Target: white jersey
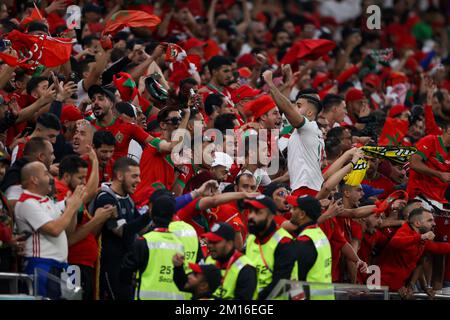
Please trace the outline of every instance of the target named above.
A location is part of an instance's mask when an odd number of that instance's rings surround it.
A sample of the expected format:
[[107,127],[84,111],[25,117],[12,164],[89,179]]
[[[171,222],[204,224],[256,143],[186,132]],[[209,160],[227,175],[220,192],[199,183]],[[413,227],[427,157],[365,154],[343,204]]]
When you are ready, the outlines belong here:
[[140,144],[134,140],[131,140],[129,145],[128,152],[128,157],[134,160],[139,164],[142,156],[143,150]]
[[25,190],[15,206],[15,217],[19,233],[26,231],[33,233],[26,241],[25,248],[25,257],[34,258],[41,258],[52,259],[61,262],[66,262],[68,255],[68,243],[65,231],[62,232],[56,237],[37,231],[45,224],[60,217],[65,208],[64,201],[57,203],[53,202],[50,198],[41,196]]
[[321,171],[321,164],[325,154],[325,145],[321,131],[315,121],[310,121],[305,118],[305,122],[303,126],[294,130],[288,142],[288,169],[290,180],[291,188],[293,191],[302,187],[307,187],[316,191],[320,191],[324,180]]

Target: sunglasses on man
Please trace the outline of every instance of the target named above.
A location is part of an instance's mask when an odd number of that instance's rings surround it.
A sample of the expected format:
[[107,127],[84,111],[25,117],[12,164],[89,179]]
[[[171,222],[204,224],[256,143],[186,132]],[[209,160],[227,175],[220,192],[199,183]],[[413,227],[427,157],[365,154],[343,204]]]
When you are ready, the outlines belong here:
[[171,117],[173,118],[169,118],[164,121],[166,123],[174,125],[179,125],[181,123],[182,119],[181,117]]

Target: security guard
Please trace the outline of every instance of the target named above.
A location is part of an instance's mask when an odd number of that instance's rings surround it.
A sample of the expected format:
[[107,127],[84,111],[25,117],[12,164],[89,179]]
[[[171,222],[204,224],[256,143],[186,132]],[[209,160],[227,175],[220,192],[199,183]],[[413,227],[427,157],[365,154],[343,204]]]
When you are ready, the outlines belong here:
[[278,228],[273,218],[277,210],[276,205],[272,199],[263,195],[261,195],[253,199],[245,199],[244,203],[249,210],[248,219],[248,229],[250,233],[247,239],[246,251],[246,255],[250,260],[256,266],[258,274],[258,281],[257,285],[258,299],[265,299],[282,279],[291,280],[296,280],[298,275],[295,257],[295,248],[293,244],[293,237],[284,229]]
[[299,235],[295,243],[298,268],[298,280],[313,283],[322,283],[325,285],[309,285],[310,300],[334,300],[334,293],[332,285],[325,284],[331,284],[332,280],[331,274],[332,266],[331,246],[325,234],[317,224],[317,220],[321,214],[321,207],[320,203],[317,199],[310,196],[303,196],[299,197],[289,196],[285,199],[292,207],[292,214],[291,223],[298,226]]
[[122,278],[129,278],[132,273],[138,272],[137,286],[135,294],[135,299],[160,300],[185,300],[184,294],[178,289],[173,280],[173,268],[172,257],[177,253],[185,255],[183,244],[175,234],[170,232],[168,228],[176,209],[176,201],[173,195],[164,195],[159,197],[152,207],[151,212],[152,221],[155,227],[152,231],[147,233],[141,238],[137,239],[131,251],[126,257],[122,267]]
[[256,299],[257,274],[256,269],[252,264],[248,257],[244,255],[235,248],[235,231],[228,223],[220,222],[213,225],[210,232],[202,235],[202,237],[207,239],[208,250],[210,255],[206,260],[206,264],[214,264],[221,270],[222,278],[221,284],[217,290],[213,294],[216,299],[225,299],[248,300]]
[[[200,245],[197,233],[194,228],[189,224],[183,221],[178,219],[174,215],[174,218],[169,225],[169,231],[175,234],[179,239],[183,243],[185,252],[185,268],[187,269],[189,263],[198,263],[201,257],[200,251]],[[150,197],[150,209],[154,203],[156,203],[158,198],[165,195],[170,197],[174,195],[168,190],[166,189],[159,189],[154,191]]]

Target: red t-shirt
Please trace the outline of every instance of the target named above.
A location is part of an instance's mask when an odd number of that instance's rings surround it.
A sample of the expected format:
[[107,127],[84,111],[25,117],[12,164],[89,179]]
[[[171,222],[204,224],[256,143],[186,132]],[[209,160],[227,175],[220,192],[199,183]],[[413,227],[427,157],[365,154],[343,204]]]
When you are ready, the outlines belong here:
[[362,239],[358,253],[359,258],[369,264],[372,264],[373,252],[374,248],[377,247],[381,248],[385,246],[388,242],[390,238],[377,229],[373,234],[365,232]]
[[136,124],[126,122],[119,118],[115,118],[112,123],[106,126],[101,126],[96,120],[92,121],[92,125],[98,130],[103,130],[111,132],[114,135],[116,142],[115,148],[113,156],[113,161],[117,160],[118,158],[123,157],[128,155],[128,150],[131,140],[135,140],[139,143],[144,144],[146,140],[149,136],[149,134]]
[[[434,135],[428,135],[417,142],[416,147],[418,149],[417,154],[422,157],[424,163],[430,168],[442,172],[450,172],[450,152],[445,146],[441,137]],[[438,178],[424,175],[417,172],[412,169],[411,168],[407,191],[410,197],[413,198],[420,194],[421,194],[430,199],[445,203],[449,202],[445,198],[445,192],[449,184],[442,181]]]
[[207,232],[206,223],[210,229],[215,222],[225,222],[230,224],[236,232],[241,232],[246,228],[240,217],[239,211],[231,204],[226,204],[207,210],[200,210],[199,205],[200,198],[197,198],[177,212],[177,218],[191,224],[194,228],[199,236],[206,232]]
[[[70,246],[68,252],[68,260],[69,264],[73,264],[82,265],[94,268],[98,258],[99,249],[97,241],[95,236],[90,232],[85,238]],[[55,179],[56,195],[57,200],[60,201],[64,200],[69,190],[68,186],[63,182],[58,179]],[[77,220],[77,229],[82,226],[89,222],[92,218],[89,214],[85,207],[83,206],[78,213]]]
[[[112,159],[110,159],[107,163],[105,167],[103,167],[99,166],[99,185],[100,187],[103,182],[109,182],[112,180],[113,174],[113,163],[114,163]],[[92,164],[87,155],[83,155],[82,157],[88,164],[88,168],[86,180],[88,181],[92,171]]]
[[340,271],[339,267],[340,265],[341,251],[343,246],[348,242],[340,225],[337,221],[336,217],[326,220],[322,223],[319,226],[325,234],[330,242],[332,258],[332,281],[335,282],[339,281],[340,277]]
[[147,186],[157,181],[161,182],[169,190],[171,189],[175,179],[174,166],[169,153],[162,154],[159,150],[159,145],[162,139],[156,138],[147,145],[142,154],[140,165],[140,175],[141,181],[137,187],[135,194],[137,194]]

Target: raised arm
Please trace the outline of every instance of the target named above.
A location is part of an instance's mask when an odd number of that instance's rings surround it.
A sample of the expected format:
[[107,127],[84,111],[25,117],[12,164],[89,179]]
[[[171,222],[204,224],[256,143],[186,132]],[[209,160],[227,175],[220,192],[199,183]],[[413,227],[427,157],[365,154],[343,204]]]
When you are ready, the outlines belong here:
[[39,111],[45,106],[52,102],[55,98],[56,92],[54,88],[54,84],[52,84],[44,93],[41,97],[32,104],[29,106],[23,109],[19,112],[18,117],[16,121],[16,123],[27,121],[35,117],[38,112]]
[[294,106],[287,97],[283,95],[279,89],[274,84],[272,79],[273,75],[272,71],[268,70],[263,73],[263,77],[270,90],[271,95],[279,109],[283,112],[290,123],[294,128],[299,128],[303,126],[305,122],[305,118],[301,115],[299,113]]
[[40,227],[39,231],[47,234],[53,237],[59,236],[64,230],[68,229],[73,221],[74,216],[75,216],[82,204],[82,199],[85,193],[85,186],[78,186],[75,190],[71,197],[66,200],[66,207],[62,215],[58,218],[54,220],[48,222]]
[[89,76],[84,80],[83,81],[83,87],[86,92],[92,85],[97,84],[99,80],[107,65],[109,58],[110,53],[105,51],[100,46],[99,50],[95,56],[95,62],[94,66],[89,74]]
[[208,197],[201,198],[198,203],[198,207],[200,210],[204,210],[216,207],[230,202],[235,201],[256,195],[258,194],[256,194],[244,192],[229,192],[221,194],[220,194]]
[[86,184],[86,194],[84,198],[83,197],[83,202],[86,204],[90,203],[94,198],[97,193],[98,189],[99,181],[99,164],[97,156],[94,150],[91,146],[88,147],[88,151],[89,161],[91,162],[92,170],[91,168],[91,173],[89,179]]

